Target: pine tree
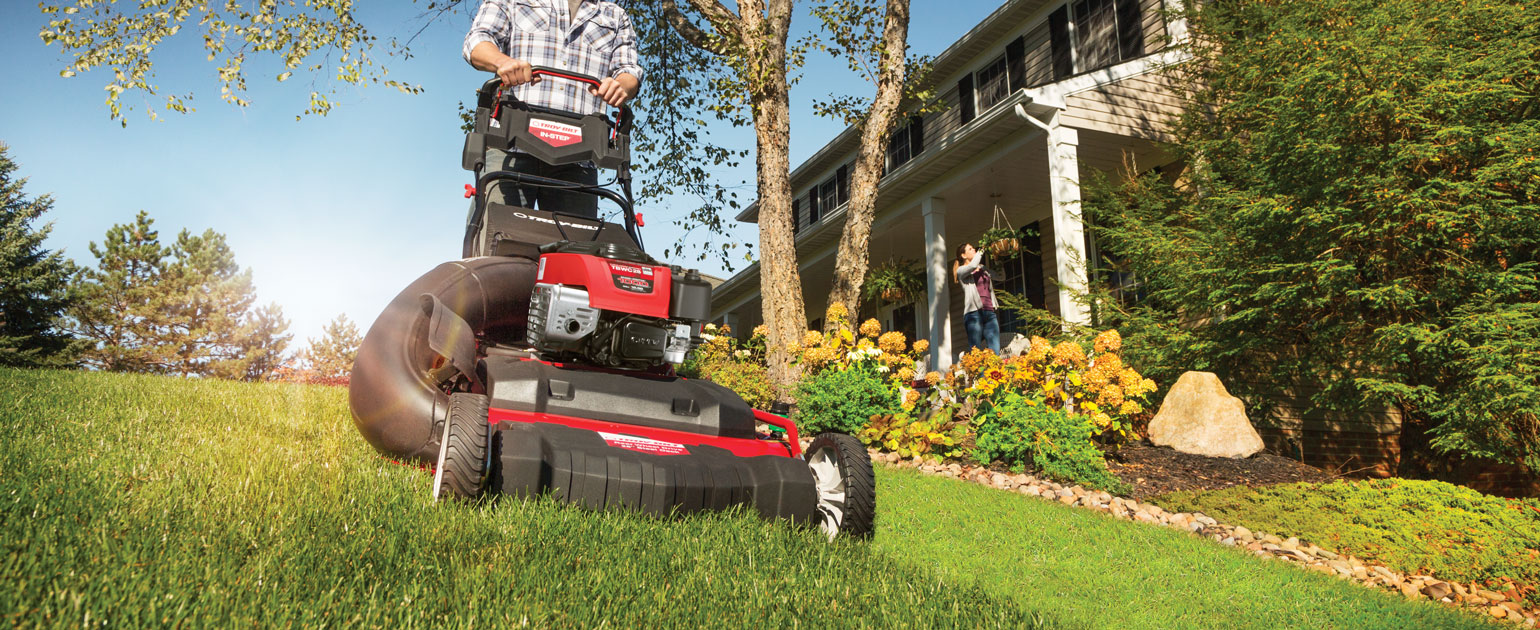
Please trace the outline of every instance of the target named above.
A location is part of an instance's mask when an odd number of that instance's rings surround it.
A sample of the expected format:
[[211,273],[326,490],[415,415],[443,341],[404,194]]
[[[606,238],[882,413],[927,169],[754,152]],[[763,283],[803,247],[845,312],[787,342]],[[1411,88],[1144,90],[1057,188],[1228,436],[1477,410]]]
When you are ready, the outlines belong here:
[[84,364],[101,370],[160,373],[169,370],[174,349],[165,346],[164,294],[156,288],[169,252],[160,243],[151,218],[141,210],[131,225],[115,225],[109,229],[101,245],[91,242],[88,249],[97,260],[96,268],[84,268],[70,285],[73,303],[68,313],[74,333],[90,344],[83,354]]
[[81,273],[73,289],[79,301],[71,313],[78,334],[93,342],[85,354],[88,364],[103,370],[145,372],[265,381],[283,361],[283,352],[293,335],[285,334],[288,324],[277,304],[254,309],[255,296],[250,269],[241,270],[224,236],[211,230],[195,236],[184,229],[170,248],[161,245],[148,214],[140,212],[134,224],[111,227],[102,247],[90,244],[99,266]]
[[28,180],[12,177],[19,166],[8,157],[8,146],[0,142],[0,365],[22,367],[62,367],[71,365],[78,346],[69,335],[58,326],[58,321],[68,303],[67,286],[75,266],[60,253],[43,250],[42,243],[52,230],[51,223],[35,229],[31,225],[54,204],[50,195],[30,199],[22,192]]
[[316,373],[317,378],[324,380],[345,379],[350,375],[362,338],[357,326],[343,313],[325,326],[321,340],[311,340],[308,356],[311,369]]

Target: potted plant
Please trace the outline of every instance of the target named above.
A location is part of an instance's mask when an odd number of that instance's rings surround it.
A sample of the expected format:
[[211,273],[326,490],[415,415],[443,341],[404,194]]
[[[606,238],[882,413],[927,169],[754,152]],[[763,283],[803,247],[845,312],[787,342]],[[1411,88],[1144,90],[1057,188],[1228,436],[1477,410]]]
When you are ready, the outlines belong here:
[[987,252],[996,259],[1005,260],[1013,258],[1019,254],[1021,247],[1017,232],[1007,227],[994,227],[984,232],[979,241],[979,247]]
[[920,294],[924,291],[924,272],[915,260],[891,259],[873,267],[869,270],[863,286],[863,297],[868,300],[879,298],[888,302],[899,302]]

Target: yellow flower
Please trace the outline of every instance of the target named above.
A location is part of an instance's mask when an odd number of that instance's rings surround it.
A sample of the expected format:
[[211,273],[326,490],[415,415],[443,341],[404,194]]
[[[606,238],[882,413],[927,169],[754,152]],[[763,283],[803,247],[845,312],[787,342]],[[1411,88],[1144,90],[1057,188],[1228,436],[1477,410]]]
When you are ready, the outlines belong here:
[[928,385],[935,386],[940,383],[943,379],[942,375],[936,371],[930,371],[925,375],[925,379]]
[[848,311],[842,303],[836,302],[828,307],[826,313],[826,317],[830,322],[843,321],[847,319],[849,315]]
[[1115,353],[1120,351],[1122,340],[1120,335],[1116,329],[1111,329],[1100,334],[1095,338],[1093,346],[1096,353]]
[[1126,416],[1133,415],[1140,413],[1144,410],[1142,408],[1137,402],[1130,400],[1125,400],[1119,408],[1118,410],[1119,414]]
[[856,345],[857,350],[866,350],[875,346],[869,338],[861,338]]
[[1078,366],[1084,366],[1086,358],[1083,348],[1077,343],[1070,341],[1064,341],[1053,348],[1051,352],[1053,358],[1053,362],[1058,365]]
[[823,347],[814,347],[806,350],[802,360],[805,365],[814,369],[820,368],[830,363],[836,358],[834,351]]
[[913,381],[915,375],[914,368],[907,366],[899,368],[896,372],[896,377],[901,381],[907,383]]
[[927,353],[930,347],[928,340],[922,339],[915,341],[913,345],[913,352],[917,354],[923,354]]
[[1098,403],[1111,407],[1118,407],[1124,402],[1124,393],[1121,387],[1114,385],[1109,385],[1102,389],[1097,399]]
[[921,396],[920,392],[913,390],[909,390],[905,395],[904,403],[911,406],[915,404],[920,400]]
[[767,337],[769,333],[767,325],[762,324],[755,327],[752,332],[752,337]]
[[878,347],[884,351],[893,354],[903,354],[907,344],[905,337],[902,332],[892,331],[882,334],[878,339]]
[[1052,349],[1050,342],[1044,338],[1039,336],[1033,336],[1030,341],[1030,346],[1025,356],[1027,361],[1034,363],[1040,362],[1047,358]]
[[804,334],[802,340],[801,345],[808,348],[816,347],[822,344],[824,338],[821,332],[808,330]]
[[731,329],[728,325],[724,324],[719,327],[719,334],[724,335],[731,335]]
[[875,318],[871,318],[862,323],[859,328],[859,331],[863,336],[875,338],[881,333],[881,325]]

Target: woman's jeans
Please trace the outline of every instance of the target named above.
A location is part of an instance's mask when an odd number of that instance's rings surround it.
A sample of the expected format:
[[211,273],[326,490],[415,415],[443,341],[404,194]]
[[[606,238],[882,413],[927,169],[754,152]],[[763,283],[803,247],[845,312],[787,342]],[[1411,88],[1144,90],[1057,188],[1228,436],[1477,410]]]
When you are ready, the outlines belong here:
[[1000,351],[999,340],[999,327],[996,312],[990,309],[981,309],[965,313],[964,323],[970,346],[974,348],[986,348],[997,353]]

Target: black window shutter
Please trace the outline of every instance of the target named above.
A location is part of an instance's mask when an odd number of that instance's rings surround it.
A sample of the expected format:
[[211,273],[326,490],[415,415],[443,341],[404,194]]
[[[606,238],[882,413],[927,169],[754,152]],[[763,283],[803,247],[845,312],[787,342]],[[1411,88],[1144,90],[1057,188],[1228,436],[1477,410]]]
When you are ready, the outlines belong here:
[[1068,8],[1065,4],[1049,15],[1050,44],[1054,79],[1057,80],[1073,75],[1073,61],[1068,26]]
[[1025,55],[1025,40],[1023,35],[1010,42],[1005,49],[1007,63],[1008,83],[1009,87],[1012,92],[1026,88]]
[[1142,55],[1144,46],[1140,0],[1115,0],[1115,6],[1117,14],[1117,25],[1120,53],[1120,59],[1128,60]]
[[919,116],[910,116],[909,134],[911,160],[916,158],[923,150],[924,145],[923,122],[923,118]]
[[820,203],[819,186],[814,186],[809,197],[809,213],[808,224],[811,225],[819,220],[821,208]]
[[800,228],[799,213],[800,215],[800,198],[794,198],[792,201],[792,210],[793,232],[794,234],[798,232]]
[[975,117],[973,79],[973,75],[970,73],[963,76],[958,83],[958,94],[961,119],[961,124],[965,125],[972,121]]
[[846,203],[849,199],[850,184],[849,169],[848,165],[843,165],[838,168],[836,180],[837,182],[837,198],[839,203]]

